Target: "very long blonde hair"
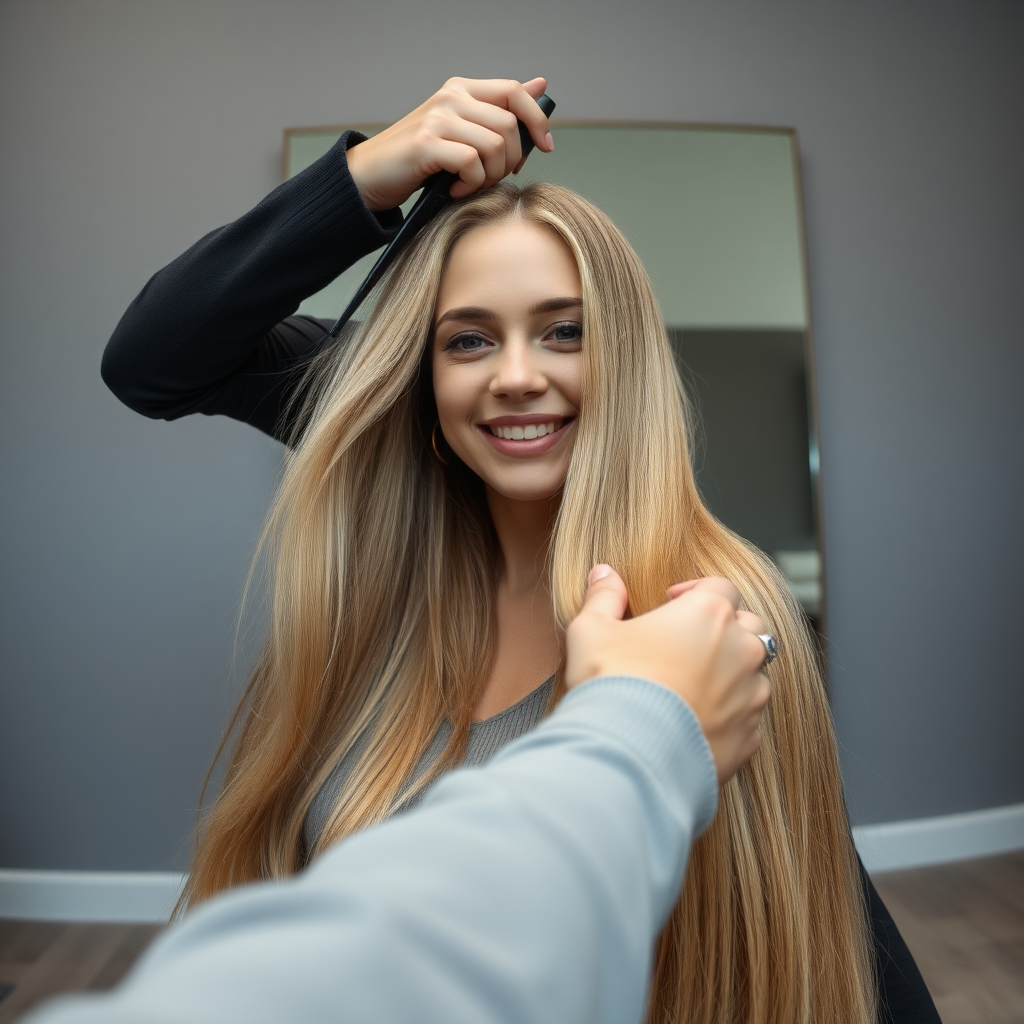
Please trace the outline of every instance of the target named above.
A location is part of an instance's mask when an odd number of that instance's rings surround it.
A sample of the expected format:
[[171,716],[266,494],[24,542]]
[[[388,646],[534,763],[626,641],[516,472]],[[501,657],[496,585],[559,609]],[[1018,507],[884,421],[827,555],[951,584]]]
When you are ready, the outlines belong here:
[[[480,480],[452,456],[442,465],[430,447],[435,418],[429,361],[434,305],[447,255],[463,233],[480,224],[519,218],[549,226],[570,246],[579,267],[583,302],[582,399],[575,446],[549,544],[550,585],[557,622],[563,630],[581,605],[588,570],[597,562],[609,562],[623,575],[634,615],[658,606],[673,581],[714,574],[728,577],[781,643],[759,752],[722,791],[717,819],[693,848],[682,894],[658,942],[649,1012],[650,1022],[776,1024],[874,1021],[875,997],[863,896],[841,792],[836,747],[816,652],[800,609],[771,561],[715,520],[700,500],[689,459],[686,399],[648,278],[631,247],[601,211],[564,187],[536,183],[521,190],[503,184],[453,206],[424,231],[397,262],[370,317],[351,342],[323,360],[264,535],[274,558],[271,620],[264,650],[235,718],[238,733],[224,785],[205,822],[184,900],[192,905],[231,885],[289,874],[349,833],[383,819],[406,794],[409,775],[445,718],[455,727],[431,777],[460,762],[477,698],[491,665],[495,586],[501,558]],[[332,768],[350,751],[355,759],[315,850],[303,846],[303,819]]]

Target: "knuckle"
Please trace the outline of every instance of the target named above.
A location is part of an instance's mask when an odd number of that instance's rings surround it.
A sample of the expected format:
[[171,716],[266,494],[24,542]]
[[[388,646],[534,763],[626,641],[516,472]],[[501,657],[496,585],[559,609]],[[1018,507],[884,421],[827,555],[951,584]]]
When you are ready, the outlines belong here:
[[718,593],[708,593],[706,597],[708,613],[719,623],[725,623],[734,621],[735,617],[735,611],[732,605],[727,598]]
[[721,630],[732,616],[732,608],[721,596],[707,591],[694,591],[690,596],[690,605],[702,619],[717,630]]
[[754,613],[744,610],[737,611],[738,620],[748,629],[755,634],[765,632],[764,623],[760,616]]
[[446,118],[440,109],[434,109],[427,113],[422,123],[420,130],[420,141],[424,142],[433,138],[442,137]]

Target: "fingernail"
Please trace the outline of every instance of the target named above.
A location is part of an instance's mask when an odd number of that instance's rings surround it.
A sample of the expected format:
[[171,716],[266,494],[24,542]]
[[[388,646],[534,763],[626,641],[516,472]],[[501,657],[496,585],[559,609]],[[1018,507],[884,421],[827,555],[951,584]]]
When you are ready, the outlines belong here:
[[545,144],[549,152],[554,150],[554,143],[552,135],[549,131],[545,137]]
[[606,564],[597,564],[592,569],[588,577],[588,585],[591,585],[608,576],[611,571],[611,567]]

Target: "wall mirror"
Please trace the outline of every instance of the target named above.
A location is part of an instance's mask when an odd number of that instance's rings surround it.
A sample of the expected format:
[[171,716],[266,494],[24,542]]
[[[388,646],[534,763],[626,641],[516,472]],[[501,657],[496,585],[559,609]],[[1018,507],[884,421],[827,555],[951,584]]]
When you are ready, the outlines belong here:
[[[726,525],[755,543],[779,563],[816,628],[824,629],[818,503],[818,446],[809,368],[812,354],[798,150],[795,132],[785,129],[652,123],[555,123],[554,154],[533,154],[517,181],[546,180],[572,187],[607,213],[633,244],[651,276],[685,382],[701,425],[695,443],[695,465],[705,502]],[[345,127],[286,130],[283,175],[292,176],[327,151]],[[376,256],[371,255],[303,304],[301,312],[332,319],[341,312]],[[350,125],[371,136],[384,125]]]

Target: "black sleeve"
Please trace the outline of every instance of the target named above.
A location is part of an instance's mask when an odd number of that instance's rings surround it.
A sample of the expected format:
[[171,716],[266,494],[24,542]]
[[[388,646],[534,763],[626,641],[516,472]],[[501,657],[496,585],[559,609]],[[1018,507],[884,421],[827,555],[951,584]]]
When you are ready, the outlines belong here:
[[146,416],[171,420],[192,413],[220,414],[243,420],[283,440],[291,427],[280,417],[301,375],[297,372],[314,354],[325,333],[325,322],[293,314],[302,300],[322,288],[362,256],[386,244],[403,220],[398,209],[375,215],[366,208],[347,170],[346,149],[364,137],[350,131],[322,158],[272,192],[257,207],[229,225],[211,232],[152,278],[126,311],[105,349],[101,370],[104,381],[121,401]]
[[895,923],[861,863],[860,868],[869,919],[872,928],[875,963],[878,984],[879,1024],[942,1024],[936,1008],[918,968]]

